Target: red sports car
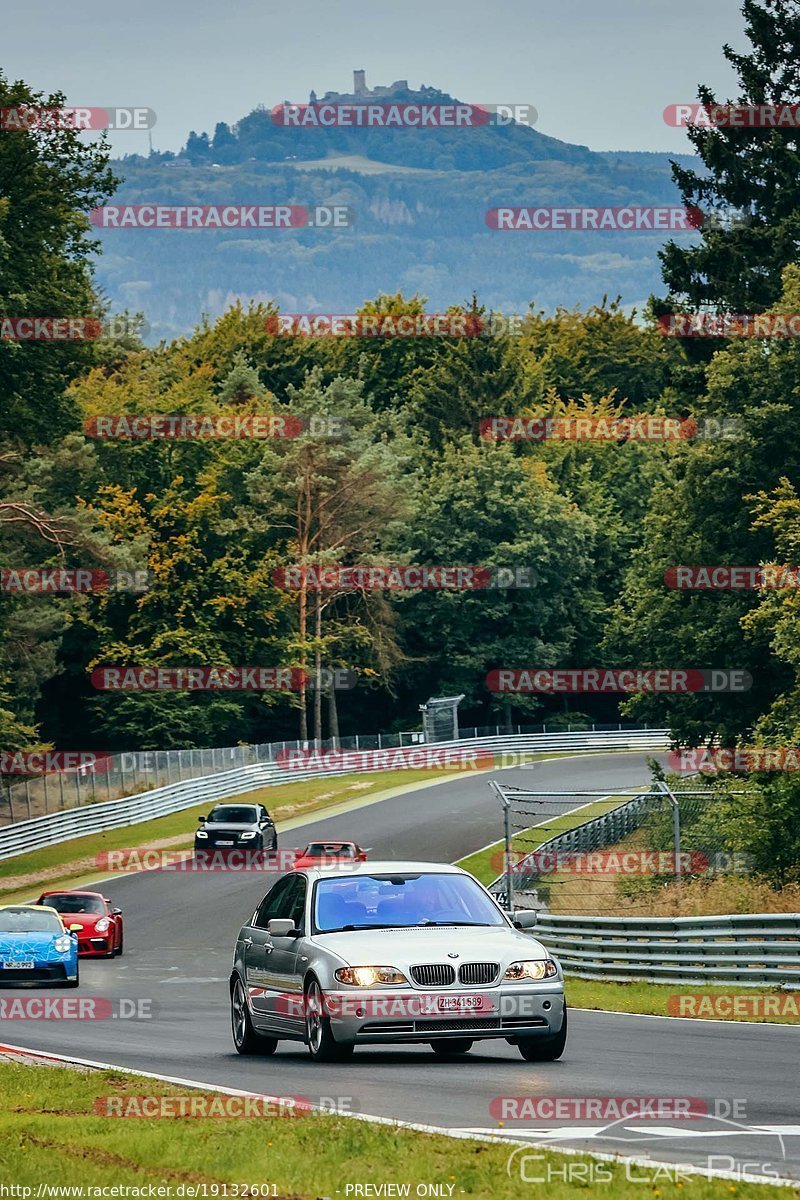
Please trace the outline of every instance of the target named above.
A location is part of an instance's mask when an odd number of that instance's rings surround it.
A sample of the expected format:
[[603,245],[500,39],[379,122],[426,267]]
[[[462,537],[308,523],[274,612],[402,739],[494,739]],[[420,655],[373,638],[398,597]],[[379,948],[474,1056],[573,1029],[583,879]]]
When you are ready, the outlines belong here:
[[35,903],[53,908],[60,914],[66,930],[77,933],[79,957],[114,957],[123,953],[123,918],[121,910],[112,906],[111,901],[98,892],[80,891],[55,891],[43,893]]
[[309,844],[299,855],[293,864],[291,869],[299,869],[318,866],[332,865],[338,862],[348,863],[367,862],[367,852],[354,842],[336,841],[317,841]]

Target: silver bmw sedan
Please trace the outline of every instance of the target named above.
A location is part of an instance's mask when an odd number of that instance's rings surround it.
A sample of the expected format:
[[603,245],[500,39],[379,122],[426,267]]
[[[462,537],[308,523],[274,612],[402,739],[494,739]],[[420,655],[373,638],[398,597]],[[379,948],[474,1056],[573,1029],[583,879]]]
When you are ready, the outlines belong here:
[[233,1039],[240,1054],[273,1054],[280,1039],[305,1042],[313,1059],[324,1061],[346,1060],[358,1044],[427,1043],[440,1058],[468,1052],[477,1038],[506,1038],[529,1061],[553,1061],[563,1054],[568,1029],[563,976],[557,960],[500,909],[487,891],[470,874],[454,866],[419,862],[346,863],[295,871],[276,881],[238,935],[230,980]]

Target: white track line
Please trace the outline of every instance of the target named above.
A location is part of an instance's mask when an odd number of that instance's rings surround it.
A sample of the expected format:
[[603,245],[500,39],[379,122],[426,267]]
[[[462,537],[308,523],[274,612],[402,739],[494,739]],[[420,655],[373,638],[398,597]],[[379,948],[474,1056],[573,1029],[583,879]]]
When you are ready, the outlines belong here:
[[[576,1012],[597,1013],[640,1017],[644,1019],[650,1019],[674,1021],[686,1021],[693,1024],[710,1023],[717,1025],[737,1025],[754,1026],[762,1028],[775,1026],[785,1028],[794,1028],[800,1031],[800,1025],[796,1022],[762,1021],[742,1021],[734,1019],[719,1018],[678,1017],[665,1014],[653,1014],[629,1012],[625,1010],[610,1010],[590,1008],[583,1008],[570,1005],[570,1011]],[[567,979],[581,980],[581,976],[571,976],[567,975]],[[667,986],[663,984],[656,986]]]

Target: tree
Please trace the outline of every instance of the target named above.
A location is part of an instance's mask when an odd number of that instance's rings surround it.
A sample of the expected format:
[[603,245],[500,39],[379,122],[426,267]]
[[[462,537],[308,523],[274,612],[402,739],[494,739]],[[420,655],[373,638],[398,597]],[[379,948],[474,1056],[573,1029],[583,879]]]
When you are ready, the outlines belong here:
[[211,157],[211,149],[209,141],[208,134],[204,132],[199,135],[193,129],[189,134],[184,154],[189,161],[194,164],[201,164],[210,161]]
[[[685,205],[699,207],[704,214],[721,214],[721,224],[701,230],[701,244],[688,247],[669,242],[661,253],[663,275],[671,294],[661,307],[666,312],[682,301],[693,307],[710,304],[735,313],[761,312],[780,295],[782,269],[796,259],[800,225],[800,150],[796,128],[704,127],[697,125],[688,129],[689,139],[707,170],[703,176],[692,168],[672,163],[673,176]],[[752,52],[739,55],[727,43],[723,48],[724,57],[737,70],[740,83],[739,105],[800,102],[800,13],[794,0],[744,0],[742,11]],[[718,103],[708,86],[698,87],[701,104],[710,107]],[[745,217],[744,223],[725,221],[731,211]]]
[[[784,476],[791,481],[800,480],[800,448],[796,436],[796,397],[800,388],[800,349],[794,339],[768,346],[761,342],[731,342],[710,359],[707,392],[697,403],[696,416],[733,420],[732,437],[681,442],[674,449],[671,477],[657,484],[644,522],[642,547],[634,553],[622,592],[609,623],[607,648],[634,666],[743,668],[752,674],[753,688],[740,694],[638,695],[624,705],[625,714],[650,721],[668,721],[675,736],[685,744],[699,744],[715,736],[725,746],[750,738],[753,726],[791,682],[791,670],[775,651],[777,644],[769,625],[746,617],[759,601],[758,593],[750,590],[706,591],[676,590],[665,585],[665,570],[680,565],[757,565],[775,560],[774,521],[764,516],[755,522],[753,492],[771,493]],[[800,300],[800,268],[788,267],[784,273],[784,294],[775,310],[794,313]]]
[[[396,428],[392,442],[387,438],[392,423],[375,415],[362,397],[360,383],[340,378],[324,387],[319,371],[314,370],[300,389],[289,388],[288,397],[291,414],[307,423],[338,418],[347,424],[342,439],[309,429],[298,437],[264,444],[259,465],[246,478],[251,503],[246,519],[286,541],[291,563],[306,567],[332,563],[353,565],[363,561],[368,554],[389,543],[407,508],[400,480],[402,458],[397,449],[402,443]],[[295,594],[297,607],[296,666],[306,673],[312,662],[317,672],[332,645],[348,641],[342,622],[348,626],[351,646],[366,639],[353,637],[355,626],[361,624],[363,615],[351,604],[345,606],[346,618],[341,618],[328,639],[323,634],[323,621],[335,599],[309,587],[305,575]],[[300,687],[300,739],[308,738],[308,688]],[[321,737],[321,697],[317,688],[314,710],[314,738]],[[368,649],[391,642],[384,619],[380,638],[368,638]]]
[[552,668],[569,664],[585,622],[593,622],[599,599],[591,579],[594,522],[555,489],[541,465],[517,456],[509,444],[476,445],[466,435],[449,443],[422,488],[418,518],[406,537],[413,563],[526,569],[530,586],[454,591],[428,591],[409,596],[401,605],[403,644],[411,662],[405,673],[405,687],[424,700],[434,691],[444,694],[465,693],[466,705],[505,709],[509,721],[512,709],[533,712],[539,704],[532,696],[491,694],[486,687],[486,674],[496,668]]
[[[7,130],[0,139],[0,310],[4,316],[96,317],[101,309],[92,287],[91,256],[100,244],[90,236],[88,212],[104,202],[118,182],[108,167],[108,143],[88,140],[80,132],[67,129],[48,131]],[[91,361],[92,346],[82,341],[55,341],[45,347],[35,342],[0,339],[0,448],[5,441],[17,446],[53,443],[76,425],[74,407],[67,394],[68,383]],[[21,81],[11,82],[0,73],[0,108],[57,108],[66,102],[61,92],[49,96],[31,90]]]

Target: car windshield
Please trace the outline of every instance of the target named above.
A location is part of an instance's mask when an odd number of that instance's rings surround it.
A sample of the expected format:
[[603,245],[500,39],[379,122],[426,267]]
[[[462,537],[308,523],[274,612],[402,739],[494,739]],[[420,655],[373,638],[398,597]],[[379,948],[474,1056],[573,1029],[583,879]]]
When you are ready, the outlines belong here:
[[308,845],[304,855],[311,857],[323,857],[334,856],[338,857],[351,858],[355,857],[355,851],[352,844],[344,843],[328,843],[316,842]]
[[252,806],[237,806],[230,805],[215,807],[208,816],[208,823],[254,824],[258,821],[257,809]]
[[102,899],[98,897],[69,894],[51,895],[44,898],[42,903],[55,909],[60,913],[75,914],[81,913],[104,914],[106,910]]
[[503,926],[503,916],[474,880],[467,876],[449,873],[400,873],[396,874],[369,874],[320,881],[316,884],[314,918],[317,932],[331,932],[343,929],[413,927],[452,925]]
[[56,914],[33,908],[7,908],[0,910],[0,933],[63,933],[63,927]]

